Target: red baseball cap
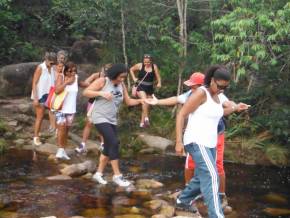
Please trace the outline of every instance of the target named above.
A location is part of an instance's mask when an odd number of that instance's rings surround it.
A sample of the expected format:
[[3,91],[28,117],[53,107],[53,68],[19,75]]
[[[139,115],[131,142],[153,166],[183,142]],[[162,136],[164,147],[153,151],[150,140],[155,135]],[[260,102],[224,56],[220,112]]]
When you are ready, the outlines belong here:
[[203,74],[199,72],[196,72],[192,74],[189,79],[184,82],[184,85],[189,86],[199,85],[203,85],[204,81],[204,76],[205,78],[204,74]]

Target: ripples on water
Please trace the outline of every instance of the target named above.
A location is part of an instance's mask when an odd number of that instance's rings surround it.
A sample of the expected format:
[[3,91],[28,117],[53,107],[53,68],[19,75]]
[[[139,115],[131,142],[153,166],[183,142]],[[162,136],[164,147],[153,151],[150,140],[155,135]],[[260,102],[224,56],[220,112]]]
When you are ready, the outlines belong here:
[[[79,178],[75,178],[68,181],[47,181],[45,177],[58,174],[58,169],[56,165],[47,161],[47,157],[42,155],[37,155],[37,161],[33,161],[33,151],[11,150],[0,157],[0,217],[2,212],[16,212],[20,218],[38,218],[41,216],[57,216],[58,218],[97,213],[99,217],[114,217],[115,213],[119,212],[117,201],[127,200],[127,206],[136,206],[142,210],[143,203],[149,199],[144,199],[132,196],[130,192],[126,192],[111,184],[105,187],[98,185],[92,181]],[[233,164],[226,164],[227,182],[227,191],[230,203],[236,211],[235,217],[266,217],[261,210],[267,207],[282,207],[278,205],[270,205],[261,201],[261,196],[271,192],[284,195],[288,200],[288,204],[283,207],[290,208],[289,203],[290,189],[289,191],[290,178],[290,172],[289,168],[283,168],[239,165]],[[153,178],[165,184],[164,188],[157,190],[157,193],[176,190],[183,187],[183,165],[184,159],[179,157],[169,156],[148,155],[132,159],[128,159],[121,161],[121,166],[122,170],[129,179],[134,180],[141,178]],[[152,215],[144,210],[142,214],[148,217]],[[138,169],[132,172],[128,171],[132,168]],[[109,166],[106,173],[111,173]]]

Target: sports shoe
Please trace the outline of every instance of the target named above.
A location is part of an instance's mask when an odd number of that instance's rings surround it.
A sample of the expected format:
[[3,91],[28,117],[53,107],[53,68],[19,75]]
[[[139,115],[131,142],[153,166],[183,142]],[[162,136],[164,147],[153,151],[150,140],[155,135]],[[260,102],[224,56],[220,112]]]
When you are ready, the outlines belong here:
[[108,182],[103,178],[103,174],[99,172],[96,172],[93,176],[93,180],[94,180],[101,184],[106,185]]
[[87,151],[86,147],[84,143],[81,143],[76,149],[75,147],[75,151],[80,154],[85,153],[87,153]]
[[122,174],[118,175],[114,175],[112,181],[113,179],[113,182],[122,187],[126,187],[130,185],[131,183],[127,180],[123,178]]
[[225,215],[226,214],[230,214],[232,211],[233,210],[231,206],[228,205],[228,200],[226,195],[224,194],[222,194],[221,197],[221,203],[222,209]]
[[145,127],[149,127],[150,125],[149,118],[147,117],[145,117],[144,122]]
[[145,124],[141,122],[139,126],[141,128],[145,128]]
[[182,202],[177,198],[176,203],[176,209],[192,213],[196,213],[194,214],[198,213],[198,210],[194,202],[189,203],[191,204],[186,204]]
[[58,148],[56,155],[56,158],[68,160],[70,160],[70,158],[66,153],[64,149],[65,148]]
[[33,139],[33,143],[35,146],[39,146],[43,143],[41,142],[39,137],[34,137]]

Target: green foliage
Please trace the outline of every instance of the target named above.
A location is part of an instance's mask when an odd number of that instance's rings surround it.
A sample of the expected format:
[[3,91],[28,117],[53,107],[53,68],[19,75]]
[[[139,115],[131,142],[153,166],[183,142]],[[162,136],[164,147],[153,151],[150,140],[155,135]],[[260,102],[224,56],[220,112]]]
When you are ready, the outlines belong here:
[[0,139],[0,154],[6,153],[4,152],[6,151],[8,147],[7,148],[7,143],[4,139]]

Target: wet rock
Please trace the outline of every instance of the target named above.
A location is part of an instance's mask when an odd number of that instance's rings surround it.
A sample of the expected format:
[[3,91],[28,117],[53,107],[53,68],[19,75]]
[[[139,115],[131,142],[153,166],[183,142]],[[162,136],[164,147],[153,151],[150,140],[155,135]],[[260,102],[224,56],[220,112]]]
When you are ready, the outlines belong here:
[[141,215],[135,214],[127,214],[123,215],[119,215],[113,217],[115,218],[146,218],[146,217]]
[[33,122],[32,118],[27,115],[23,114],[19,114],[15,116],[15,119],[21,123],[26,124],[32,124]]
[[287,205],[288,203],[288,201],[286,197],[282,195],[275,193],[268,193],[268,194],[263,196],[262,199],[265,202],[272,204],[283,205]]
[[71,216],[73,217],[69,217],[72,218],[86,218],[82,216]]
[[55,216],[48,216],[46,217],[39,217],[42,218],[58,218]]
[[72,218],[86,218],[82,216],[71,216],[73,217],[69,217]]
[[30,94],[31,92],[31,87],[32,77],[37,65],[40,64],[37,62],[32,62],[28,63],[24,63],[8,65],[1,68],[0,69],[0,95],[5,97],[12,96],[26,96]]
[[169,205],[162,205],[161,209],[159,213],[167,217],[171,217],[173,216],[175,212],[175,208],[173,206]]
[[166,150],[168,146],[170,146],[174,145],[173,141],[158,136],[154,136],[146,134],[140,134],[139,136],[138,134],[138,139],[139,139],[145,143],[150,147],[159,149],[163,151],[165,151]]
[[48,143],[44,143],[44,144],[35,147],[36,151],[40,152],[41,153],[47,154],[48,155],[52,154],[56,154],[58,147],[56,145]]
[[[98,153],[99,153],[99,152],[101,148],[100,144],[97,143],[91,140],[87,140],[86,145],[86,147],[88,151],[92,151]],[[79,136],[75,134],[70,132],[69,135],[69,136],[72,140],[73,141],[77,144],[80,144],[82,142],[82,138]]]
[[178,215],[174,217],[177,218],[201,218],[203,217],[198,214],[195,214],[183,211],[175,211],[175,214]]
[[132,192],[132,196],[133,198],[144,199],[148,199],[148,200],[152,198],[151,191],[150,191],[146,189],[139,189],[137,190]]
[[5,139],[9,140],[10,138],[10,140],[15,138],[15,133],[13,132],[7,132],[3,135],[4,139]]
[[119,205],[128,206],[132,206],[136,205],[137,202],[136,199],[125,197],[127,196],[115,196],[117,197],[113,197],[112,202],[113,205],[115,206]]
[[267,208],[262,211],[264,212],[268,215],[277,217],[282,216],[290,216],[290,209],[278,208]]
[[157,210],[164,206],[168,206],[168,202],[165,201],[160,199],[155,199],[144,203],[144,206],[151,209],[152,210]]
[[97,208],[95,209],[86,209],[82,214],[82,216],[87,217],[105,217],[108,213],[108,211],[104,208]]
[[17,213],[13,212],[4,211],[0,211],[0,217],[3,218],[19,218],[19,215]]
[[156,214],[151,217],[152,218],[166,218],[168,217],[162,214]]
[[143,148],[145,149],[141,149],[139,152],[139,154],[155,154],[159,152],[160,152],[160,150],[156,150],[156,148]]
[[18,121],[14,120],[13,121],[9,121],[7,124],[12,127],[16,127],[18,123]]
[[73,179],[69,176],[65,175],[57,175],[55,176],[51,176],[46,178],[46,179],[51,180],[69,180]]
[[96,169],[96,164],[92,161],[88,160],[82,163],[77,164],[73,164],[64,168],[65,169],[60,170],[62,174],[70,176],[80,176],[85,174],[89,172],[91,173],[95,171]]
[[86,173],[86,174],[82,176],[82,178],[87,179],[92,179],[93,175],[92,173]]
[[25,144],[25,140],[20,138],[21,139],[14,140],[13,143],[15,143],[17,145],[24,145]]
[[117,206],[118,207],[114,206],[113,209],[113,213],[116,214],[140,214],[141,212],[142,211],[138,208],[134,206],[133,207],[129,207]]
[[142,189],[150,189],[163,187],[163,184],[153,179],[139,179],[138,181],[137,179],[136,186],[137,188]]

